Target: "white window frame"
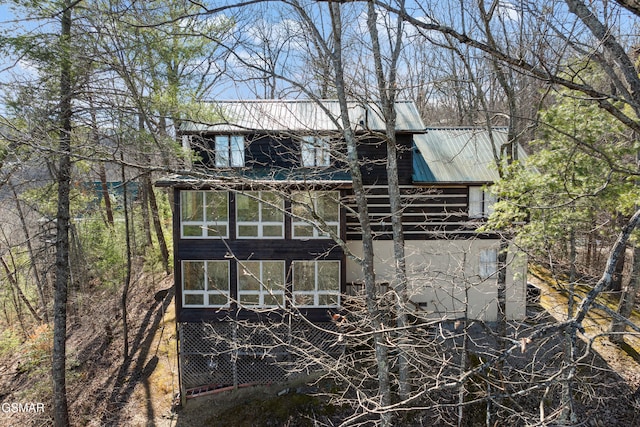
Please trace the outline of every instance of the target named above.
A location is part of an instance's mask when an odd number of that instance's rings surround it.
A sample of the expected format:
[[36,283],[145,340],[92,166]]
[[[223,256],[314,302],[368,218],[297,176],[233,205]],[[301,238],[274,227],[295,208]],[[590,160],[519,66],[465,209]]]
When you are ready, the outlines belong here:
[[[330,238],[330,234],[328,232],[324,232],[310,221],[314,221],[311,219],[307,221],[298,217],[292,217],[292,239],[298,239],[302,240],[311,239],[323,239]],[[327,195],[336,201],[337,205],[337,221],[325,221],[326,227],[335,227],[336,234],[340,235],[340,216],[339,191],[300,191],[298,192],[292,192],[292,203],[293,205],[296,194],[309,195],[311,196],[311,202],[313,206],[309,206],[313,211],[318,212],[318,200],[322,195]],[[296,227],[312,228],[312,234],[300,236],[296,235]],[[292,212],[294,208],[292,205]]]
[[[215,260],[181,260],[181,269],[182,307],[185,308],[200,308],[207,307],[224,308],[230,306],[230,287],[231,281],[230,274],[229,261]],[[203,263],[204,277],[203,279],[202,290],[187,290],[185,287],[185,278],[186,264],[189,263]],[[210,288],[208,277],[209,263],[215,263],[226,264],[227,276],[227,289],[226,291],[215,288]],[[226,304],[209,304],[209,295],[221,295],[226,297]],[[203,298],[203,304],[186,304],[186,297],[189,295],[201,295]]]
[[[294,306],[302,308],[336,308],[340,306],[341,302],[340,290],[341,288],[341,262],[336,260],[294,260],[292,263],[292,302]],[[310,291],[296,291],[295,274],[295,268],[297,263],[314,263],[314,290]],[[324,263],[333,263],[337,264],[338,279],[338,286],[337,290],[319,290],[318,287],[320,266]],[[329,295],[336,296],[337,304],[323,305],[319,304],[319,297],[323,295]],[[313,296],[313,304],[296,304],[296,295]]]
[[214,161],[215,167],[222,168],[230,168],[245,167],[245,144],[243,135],[216,135],[214,142]]
[[496,276],[498,269],[498,248],[486,248],[480,250],[479,255],[478,270],[478,274],[482,280],[488,279]]
[[330,154],[330,144],[327,138],[314,136],[303,136],[301,143],[301,163],[302,167],[327,167],[331,165]]
[[[278,196],[277,193],[259,191],[255,192],[236,193],[236,239],[280,239],[284,238],[284,231],[285,227],[284,216],[284,199]],[[241,221],[238,214],[238,197],[248,197],[258,201],[258,221]],[[278,209],[281,214],[281,221],[263,221],[263,204],[266,204],[263,200],[263,193],[268,193],[275,194],[280,201],[280,207]],[[241,236],[240,231],[240,226],[253,226],[257,227],[257,236]],[[264,228],[268,226],[280,226],[281,230],[281,234],[278,236],[264,236]]]
[[496,203],[497,199],[495,195],[491,194],[489,189],[483,186],[469,186],[468,202],[468,216],[475,219],[482,218],[488,218],[494,211],[494,204]]
[[[218,191],[186,190],[180,192],[180,235],[181,239],[219,239],[228,238],[229,234],[229,194],[225,191]],[[224,220],[207,221],[207,196],[214,194],[225,194],[226,198],[226,219]],[[196,194],[201,193],[203,198],[202,205],[202,210],[201,214],[202,220],[185,220],[183,217],[184,204],[186,203],[185,198],[189,194]],[[195,236],[185,235],[184,230],[186,226],[198,226],[201,230],[201,235]],[[209,235],[209,228],[219,228],[220,226],[224,226],[226,230],[225,234],[219,234]]]
[[[284,307],[285,301],[286,274],[285,269],[285,260],[248,260],[246,261],[238,261],[237,294],[237,300],[239,305],[246,308],[263,308]],[[259,290],[242,290],[241,285],[241,275],[246,274],[251,274],[244,267],[249,263],[259,263],[259,275],[252,277],[259,282]],[[279,288],[270,288],[265,285],[268,283],[269,278],[265,276],[265,270],[264,272],[265,263],[280,263],[282,267],[282,272],[281,281]],[[243,303],[242,296],[246,295],[258,296],[258,304]],[[265,304],[265,297],[278,296],[283,305],[273,304]]]

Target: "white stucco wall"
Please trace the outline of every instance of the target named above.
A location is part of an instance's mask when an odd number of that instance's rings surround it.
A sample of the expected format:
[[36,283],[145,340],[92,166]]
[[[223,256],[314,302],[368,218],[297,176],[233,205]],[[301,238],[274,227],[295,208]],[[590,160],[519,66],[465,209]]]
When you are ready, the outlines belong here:
[[[485,249],[499,248],[499,240],[473,239],[475,240],[443,240],[409,241],[405,242],[410,300],[420,305],[421,309],[436,316],[457,317],[464,315],[467,306],[467,317],[493,322],[497,317],[497,281],[495,275],[486,279],[479,277],[480,252]],[[507,315],[509,319],[521,319],[525,317],[526,301],[526,256],[522,253],[512,253],[508,256],[507,285]],[[374,241],[376,279],[378,283],[390,282],[393,274],[393,243],[389,241]],[[354,283],[361,281],[362,275],[360,268],[354,260],[347,259],[347,282]],[[360,256],[362,252],[361,241],[352,241],[347,243],[353,253]]]

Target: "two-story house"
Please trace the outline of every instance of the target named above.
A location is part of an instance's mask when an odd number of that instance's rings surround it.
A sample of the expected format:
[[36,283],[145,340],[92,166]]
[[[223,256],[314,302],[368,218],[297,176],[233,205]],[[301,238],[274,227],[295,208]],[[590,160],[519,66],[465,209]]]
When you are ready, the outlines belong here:
[[[329,314],[340,311],[345,296],[359,292],[362,274],[353,257],[362,253],[362,233],[353,196],[352,179],[345,162],[346,149],[340,128],[340,109],[336,101],[278,100],[217,102],[215,123],[185,123],[181,129],[183,144],[195,153],[191,172],[166,178],[156,184],[173,189],[175,282],[182,393],[200,387],[276,381],[285,373],[270,362],[288,357],[281,344],[296,339],[322,347],[326,339],[326,351],[336,351],[335,338],[321,332],[334,330]],[[410,299],[419,315],[455,318],[463,316],[496,320],[496,279],[498,235],[477,232],[495,201],[485,186],[498,179],[492,165],[492,145],[485,131],[474,129],[426,129],[413,102],[398,102],[396,132]],[[382,289],[391,278],[393,266],[391,229],[383,122],[376,105],[350,103],[349,117],[359,142],[358,151],[374,236],[376,278]],[[511,254],[508,271],[509,293],[508,314],[512,319],[525,316],[525,261]],[[275,325],[283,337],[280,344],[250,326],[291,315],[295,318]],[[316,329],[294,319],[299,316],[321,327]],[[505,140],[504,132],[493,131],[494,138]]]

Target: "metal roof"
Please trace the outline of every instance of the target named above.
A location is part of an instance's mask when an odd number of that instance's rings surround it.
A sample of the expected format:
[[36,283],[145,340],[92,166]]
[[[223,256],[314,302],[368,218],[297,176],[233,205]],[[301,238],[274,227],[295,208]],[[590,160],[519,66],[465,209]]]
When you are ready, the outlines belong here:
[[[494,145],[498,151],[500,146],[507,143],[507,128],[493,128],[490,134],[486,128],[427,128],[426,133],[414,135],[413,178],[414,183],[459,183],[463,182],[488,183],[497,181],[499,177],[494,158]],[[525,158],[526,154],[522,148],[518,147],[519,158]]]
[[[210,103],[216,116],[221,117],[218,121],[211,123],[184,122],[181,128],[182,132],[192,133],[199,132],[246,132],[258,130],[263,131],[275,131],[279,132],[288,131],[308,132],[313,131],[335,131],[341,129],[340,107],[337,100],[240,100],[236,101],[218,101]],[[348,102],[350,124],[357,130],[365,130],[384,131],[385,125],[379,105],[375,103],[368,103]],[[396,131],[401,132],[421,132],[425,129],[416,105],[411,101],[397,101],[395,105],[397,118]]]

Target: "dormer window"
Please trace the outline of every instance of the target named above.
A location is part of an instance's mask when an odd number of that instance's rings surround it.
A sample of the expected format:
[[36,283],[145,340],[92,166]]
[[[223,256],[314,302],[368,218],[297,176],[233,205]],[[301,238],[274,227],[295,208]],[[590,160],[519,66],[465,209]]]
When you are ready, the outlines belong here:
[[244,137],[240,135],[217,135],[215,138],[215,166],[220,168],[231,167],[243,167],[245,163],[245,150]]
[[324,138],[312,136],[304,136],[301,145],[301,162],[303,167],[328,167],[330,164],[330,152],[329,141]]

